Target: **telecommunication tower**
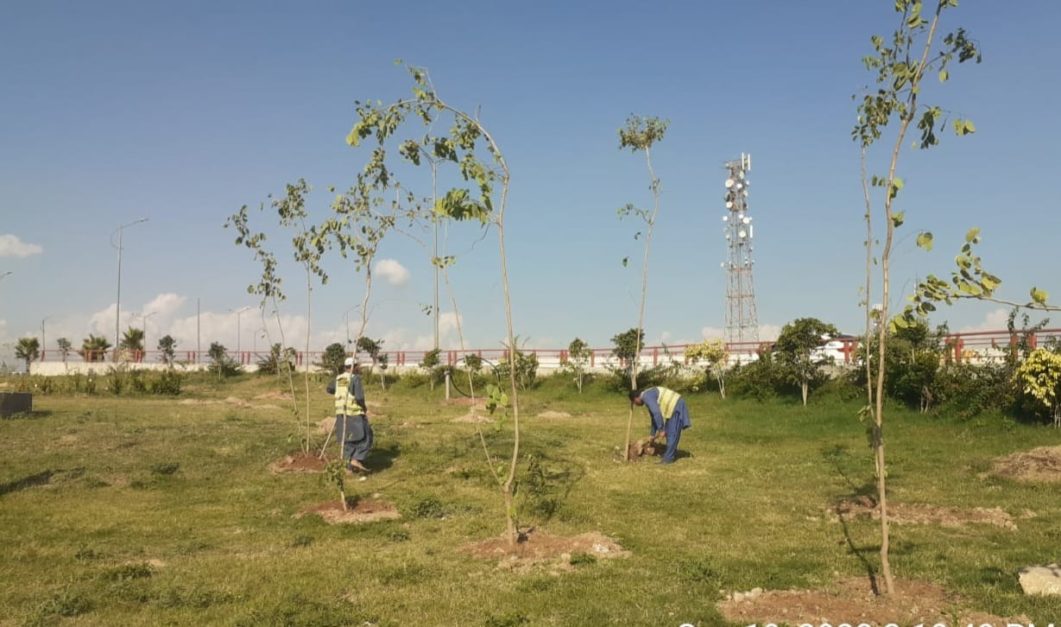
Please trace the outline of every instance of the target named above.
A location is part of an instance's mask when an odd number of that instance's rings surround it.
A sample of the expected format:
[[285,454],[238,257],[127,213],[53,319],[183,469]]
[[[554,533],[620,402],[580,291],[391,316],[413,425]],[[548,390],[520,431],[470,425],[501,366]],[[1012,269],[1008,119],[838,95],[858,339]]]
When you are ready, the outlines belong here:
[[725,190],[724,200],[727,211],[722,218],[724,234],[728,250],[728,260],[720,264],[728,273],[727,291],[726,338],[728,343],[758,341],[758,327],[753,276],[753,247],[754,227],[748,204],[749,183],[747,175],[751,168],[751,157],[742,153],[740,159],[726,162],[727,177],[724,182]]

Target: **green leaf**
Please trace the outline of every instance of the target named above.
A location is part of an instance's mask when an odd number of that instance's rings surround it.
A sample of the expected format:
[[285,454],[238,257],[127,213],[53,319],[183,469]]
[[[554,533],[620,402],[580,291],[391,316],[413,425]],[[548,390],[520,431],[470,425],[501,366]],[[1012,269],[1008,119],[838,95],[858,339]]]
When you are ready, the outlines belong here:
[[894,226],[897,227],[901,226],[904,222],[905,218],[905,212],[901,211],[893,213],[892,220]]
[[977,243],[979,234],[981,228],[975,227],[968,231],[965,237],[966,242],[973,243]]
[[1030,291],[1030,295],[1033,302],[1042,305],[1046,305],[1048,298],[1048,294],[1046,291],[1033,287]]
[[917,246],[927,251],[931,251],[933,246],[933,234],[930,232],[923,232],[918,235],[916,240]]
[[357,147],[360,142],[360,138],[355,128],[347,135],[346,140],[347,144],[352,147]]
[[627,267],[629,262],[629,257],[624,257],[621,262],[623,266],[623,267]]
[[947,81],[949,77],[949,73],[946,69],[942,69],[939,73],[939,78],[940,82],[945,82]]
[[953,122],[955,133],[960,136],[975,133],[975,126],[971,120],[962,119],[958,119]]

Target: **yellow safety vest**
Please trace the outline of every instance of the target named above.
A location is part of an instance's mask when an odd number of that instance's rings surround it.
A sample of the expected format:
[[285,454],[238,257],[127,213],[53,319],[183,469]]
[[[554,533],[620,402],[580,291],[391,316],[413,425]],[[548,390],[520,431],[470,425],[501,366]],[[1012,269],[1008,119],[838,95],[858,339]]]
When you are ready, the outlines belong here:
[[352,377],[352,373],[341,373],[336,379],[334,399],[335,399],[335,411],[336,415],[345,415],[352,416],[361,414],[361,410],[353,394],[349,392],[350,381]]
[[659,393],[659,404],[661,413],[664,419],[670,419],[672,416],[677,403],[681,396],[679,393],[661,386],[656,386]]

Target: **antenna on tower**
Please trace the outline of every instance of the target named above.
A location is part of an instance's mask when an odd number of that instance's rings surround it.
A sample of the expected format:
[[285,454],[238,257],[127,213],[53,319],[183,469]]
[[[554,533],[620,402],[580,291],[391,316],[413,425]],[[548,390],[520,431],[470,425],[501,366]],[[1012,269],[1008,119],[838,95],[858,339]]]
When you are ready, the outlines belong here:
[[752,258],[754,231],[753,219],[749,212],[748,198],[750,182],[746,177],[751,168],[751,155],[742,153],[739,160],[732,160],[725,163],[727,174],[724,184],[725,192],[723,200],[727,213],[722,217],[723,229],[728,251],[728,260],[721,265],[728,273],[726,296],[727,304],[726,327],[726,338],[728,343],[758,343],[758,326],[752,269],[755,263]]

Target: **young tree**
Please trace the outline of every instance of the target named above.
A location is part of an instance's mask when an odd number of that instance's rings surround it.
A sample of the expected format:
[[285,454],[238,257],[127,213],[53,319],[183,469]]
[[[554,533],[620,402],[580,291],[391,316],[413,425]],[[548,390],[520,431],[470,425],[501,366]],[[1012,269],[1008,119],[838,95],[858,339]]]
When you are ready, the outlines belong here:
[[725,374],[728,355],[724,341],[717,340],[705,340],[700,343],[688,346],[685,351],[685,357],[694,364],[704,363],[710,376],[714,376],[717,382],[721,398],[726,399]]
[[[423,151],[430,151],[440,163],[455,165],[469,187],[456,186],[438,197],[433,208],[435,214],[453,220],[475,220],[484,225],[492,225],[497,231],[501,281],[508,345],[515,346],[515,341],[505,243],[505,222],[510,176],[508,164],[496,141],[479,118],[451,105],[440,97],[424,68],[409,67],[414,82],[413,96],[387,105],[359,102],[356,107],[358,119],[347,138],[349,144],[355,147],[371,136],[376,143],[366,172],[377,182],[385,184],[391,179],[391,169],[387,165],[389,141],[410,120],[420,120],[429,130],[434,125],[450,128],[448,134],[440,136],[426,135],[422,138],[402,140],[397,151],[411,165],[420,165]],[[519,408],[515,369],[511,369],[509,379],[513,434],[512,456],[503,478],[493,468],[504,500],[508,538],[514,546],[518,537],[514,514],[513,491],[520,449]]]
[[[639,356],[644,333],[644,316],[648,290],[648,278],[649,258],[654,228],[660,206],[661,182],[655,173],[651,158],[651,150],[655,143],[662,140],[667,129],[668,122],[655,117],[630,116],[626,122],[626,127],[619,129],[620,150],[628,148],[634,153],[644,152],[650,181],[650,188],[653,198],[653,208],[651,212],[628,204],[618,210],[620,219],[633,214],[645,221],[644,243],[644,253],[642,265],[641,295],[634,354],[630,369],[630,390],[638,389],[637,381]],[[634,405],[630,404],[624,449],[626,462],[630,460],[630,445]],[[639,231],[635,236],[637,240],[642,235]],[[627,265],[628,259],[624,258],[623,263]]]
[[[865,94],[858,108],[858,121],[851,135],[860,145],[864,159],[867,150],[880,139],[891,123],[895,122],[894,142],[885,175],[868,177],[863,169],[867,222],[867,247],[873,247],[871,220],[874,214],[869,187],[883,188],[882,216],[885,229],[885,236],[879,259],[881,293],[875,383],[867,383],[867,407],[863,410],[873,422],[872,433],[882,537],[880,554],[886,594],[893,594],[894,587],[889,558],[889,521],[887,512],[883,426],[884,363],[888,334],[894,324],[901,324],[902,317],[889,322],[891,252],[896,230],[904,221],[904,213],[896,209],[895,200],[905,184],[897,174],[899,157],[910,127],[915,124],[921,135],[918,145],[924,149],[938,144],[937,130],[946,123],[943,108],[922,105],[924,78],[934,71],[942,83],[949,79],[949,65],[956,56],[959,63],[981,58],[977,47],[960,28],[944,37],[942,48],[935,50],[938,25],[945,10],[957,6],[957,0],[937,0],[929,18],[923,16],[923,0],[895,0],[895,9],[899,16],[899,24],[890,39],[875,35],[871,39],[874,52],[863,59],[865,66],[875,75],[876,89]],[[976,130],[969,120],[956,119],[953,126],[958,135],[966,135]],[[867,283],[865,294],[865,306],[871,308],[872,296]],[[917,239],[920,245],[930,245],[931,239],[923,234]],[[867,258],[867,278],[872,260],[871,253]]]
[[581,395],[583,388],[583,382],[586,370],[590,360],[591,350],[586,342],[577,337],[568,345],[567,364],[571,369],[575,376],[576,386]]
[[72,345],[69,339],[62,337],[57,340],[57,346],[61,356],[64,365],[67,363],[68,357],[72,350]]
[[617,334],[610,339],[614,346],[611,354],[618,359],[623,370],[627,371],[623,374],[629,374],[632,370],[644,338],[644,331],[636,328],[632,328],[628,330]]
[[104,361],[107,352],[112,346],[109,342],[106,337],[90,334],[88,337],[83,339],[82,347],[79,353],[85,361],[90,362]]
[[334,377],[343,372],[344,366],[344,361],[346,357],[346,352],[342,344],[336,342],[327,346],[323,352],[319,366],[329,373],[330,376]]
[[258,368],[257,373],[264,375],[278,375],[284,372],[292,372],[295,367],[296,350],[292,347],[283,348],[280,343],[274,343],[271,347],[269,353],[258,360],[257,364]]
[[367,354],[371,360],[372,368],[377,371],[379,375],[382,390],[386,390],[386,384],[384,374],[385,365],[380,364],[380,361],[383,339],[374,340],[366,336],[360,336],[355,344],[357,351]]
[[24,337],[19,339],[15,347],[15,354],[16,358],[21,359],[25,362],[25,371],[29,375],[31,362],[37,360],[40,355],[40,347],[39,340],[35,337]]
[[1061,354],[1044,348],[1039,348],[1032,352],[1017,369],[1015,377],[1023,393],[1035,400],[1037,406],[1047,412],[1052,418],[1055,428],[1061,428]]
[[223,376],[230,376],[239,372],[239,367],[234,360],[229,357],[227,353],[227,348],[219,342],[212,342],[208,351],[208,355],[211,360],[213,368],[217,370],[219,382]]
[[825,378],[822,368],[829,360],[815,354],[815,349],[820,347],[827,339],[839,334],[835,326],[813,318],[801,318],[784,325],[774,346],[777,361],[788,379],[800,387],[802,402],[805,407],[810,387],[821,383]]
[[177,343],[173,337],[167,334],[159,339],[157,347],[161,354],[163,363],[168,366],[172,366],[175,360],[175,350]]

